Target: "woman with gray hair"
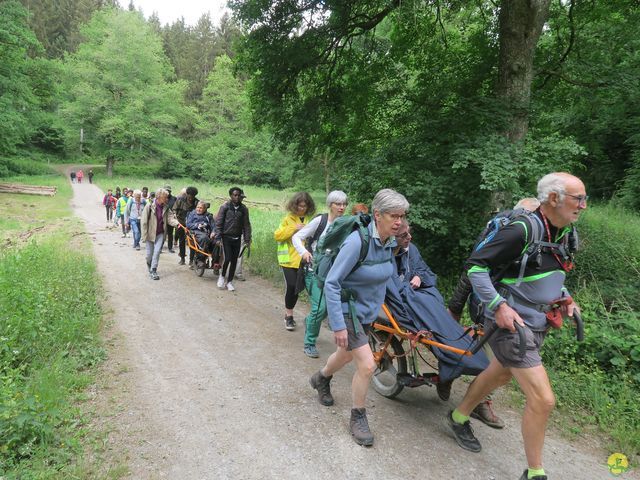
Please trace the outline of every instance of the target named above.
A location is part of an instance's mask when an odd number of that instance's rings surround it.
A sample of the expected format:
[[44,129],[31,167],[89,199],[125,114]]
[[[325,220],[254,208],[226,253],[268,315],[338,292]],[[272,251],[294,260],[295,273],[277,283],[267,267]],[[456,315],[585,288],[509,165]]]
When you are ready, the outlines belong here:
[[311,358],[318,358],[319,354],[316,345],[322,321],[326,315],[326,302],[312,269],[312,256],[315,251],[318,240],[323,236],[335,219],[343,215],[348,204],[348,196],[342,191],[337,190],[329,193],[326,200],[326,204],[328,208],[328,213],[324,213],[315,217],[305,226],[293,235],[292,242],[294,247],[300,256],[305,267],[305,286],[309,295],[311,303],[310,312],[305,319],[305,332],[303,352]]
[[140,251],[140,238],[141,240],[140,221],[143,210],[146,205],[146,200],[142,198],[142,194],[141,190],[137,189],[133,191],[133,196],[128,201],[125,209],[125,213],[124,217],[126,226],[131,228],[133,235],[133,248]]
[[157,269],[160,254],[164,241],[165,234],[168,224],[177,227],[179,223],[174,212],[167,205],[169,193],[166,189],[160,188],[156,192],[154,201],[147,203],[142,214],[141,225],[141,240],[146,243],[146,260],[149,271],[150,278],[154,280],[159,280]]
[[[352,396],[353,406],[351,410],[350,431],[357,444],[369,446],[373,444],[374,438],[369,428],[365,407],[366,395],[371,378],[377,367],[368,340],[368,334],[384,300],[387,280],[395,273],[392,261],[396,242],[394,236],[398,230],[409,206],[405,197],[392,189],[384,189],[377,193],[372,203],[373,219],[368,225],[369,237],[366,257],[360,263],[360,253],[363,243],[359,231],[352,232],[343,243],[327,276],[324,289],[330,326],[338,349],[328,359],[326,365],[310,378],[310,385],[317,390],[320,403],[326,406],[334,404],[329,385],[332,376],[353,360],[356,368],[352,382]],[[346,291],[351,300],[343,301]]]

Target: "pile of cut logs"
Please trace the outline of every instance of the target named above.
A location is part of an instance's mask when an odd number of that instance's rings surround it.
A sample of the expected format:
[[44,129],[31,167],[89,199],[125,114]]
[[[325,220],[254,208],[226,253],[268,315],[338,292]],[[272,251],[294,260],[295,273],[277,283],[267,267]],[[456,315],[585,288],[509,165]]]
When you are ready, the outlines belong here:
[[35,195],[54,196],[57,190],[56,187],[46,186],[40,186],[20,184],[0,184],[0,193],[30,194]]

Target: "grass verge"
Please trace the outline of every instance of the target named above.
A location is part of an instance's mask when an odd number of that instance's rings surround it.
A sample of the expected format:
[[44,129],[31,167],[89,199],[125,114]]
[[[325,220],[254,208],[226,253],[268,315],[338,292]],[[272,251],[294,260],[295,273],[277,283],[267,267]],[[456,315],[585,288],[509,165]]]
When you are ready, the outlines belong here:
[[22,479],[118,478],[117,468],[108,472],[94,462],[86,459],[99,457],[100,432],[93,432],[88,426],[89,415],[84,407],[88,388],[95,380],[95,367],[105,356],[101,338],[100,282],[88,239],[84,237],[82,225],[70,217],[69,202],[72,190],[64,177],[47,175],[35,177],[11,177],[8,181],[58,186],[58,194],[54,197],[3,194],[0,209],[0,232],[4,241],[0,257],[0,383],[0,479]]

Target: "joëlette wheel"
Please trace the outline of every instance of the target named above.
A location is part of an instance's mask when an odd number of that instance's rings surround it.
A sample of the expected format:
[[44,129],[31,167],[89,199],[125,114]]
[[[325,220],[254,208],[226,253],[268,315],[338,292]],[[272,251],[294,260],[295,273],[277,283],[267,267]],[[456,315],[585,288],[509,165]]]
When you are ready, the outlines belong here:
[[[372,381],[373,387],[379,394],[388,398],[392,398],[398,395],[402,391],[404,387],[397,379],[397,374],[402,374],[407,373],[407,364],[402,343],[393,335],[391,341],[384,354],[378,363],[378,367],[374,374]],[[384,332],[372,330],[369,336],[369,343],[376,359],[390,334]]]

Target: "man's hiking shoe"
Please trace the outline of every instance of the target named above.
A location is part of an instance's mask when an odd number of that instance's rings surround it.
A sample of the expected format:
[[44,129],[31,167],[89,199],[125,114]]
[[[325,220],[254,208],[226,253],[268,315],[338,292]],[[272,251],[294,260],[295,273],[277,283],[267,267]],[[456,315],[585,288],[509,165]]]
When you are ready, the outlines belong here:
[[450,410],[447,415],[446,421],[449,430],[453,435],[456,441],[461,448],[473,452],[481,452],[481,445],[474,435],[469,421],[467,421],[463,424],[459,424],[454,421],[452,417],[453,410]]
[[447,401],[449,400],[452,387],[453,380],[449,381],[436,383],[436,387],[437,393],[439,397],[442,401]]
[[304,350],[303,350],[305,354],[306,355],[311,358],[319,358],[319,353],[315,345],[310,345],[305,344],[304,346]]
[[491,400],[485,400],[477,405],[475,409],[471,412],[470,416],[475,419],[479,420],[492,428],[501,429],[505,427],[504,421],[500,418],[493,412]]
[[232,282],[228,282],[226,285],[227,290],[230,291],[235,291],[235,288]]
[[172,248],[169,248],[168,251],[169,253],[174,254],[175,252],[176,251]]
[[318,398],[320,403],[325,406],[330,406],[334,404],[334,400],[331,393],[330,388],[330,382],[333,376],[326,377],[322,376],[321,372],[317,371],[310,379],[310,385],[318,391]]
[[[539,475],[532,477],[532,479],[530,480],[547,480],[547,476],[545,475]],[[528,480],[528,469],[525,469],[522,475],[519,480]]]
[[180,259],[178,263],[178,265],[185,265],[185,259],[184,257],[180,257]]
[[225,277],[221,275],[220,275],[217,282],[217,287],[220,289],[224,289],[225,285]]
[[140,247],[138,244],[136,247],[135,245],[135,250],[138,251],[140,251]]
[[351,433],[354,440],[357,444],[365,446],[371,446],[374,442],[374,437],[369,428],[366,412],[366,408],[351,408],[350,429]]
[[296,323],[293,317],[294,316],[285,316],[284,322],[285,324],[285,328],[290,331],[292,331],[295,329]]
[[157,273],[155,269],[152,269],[150,273],[150,277],[154,280],[159,280],[160,278]]

